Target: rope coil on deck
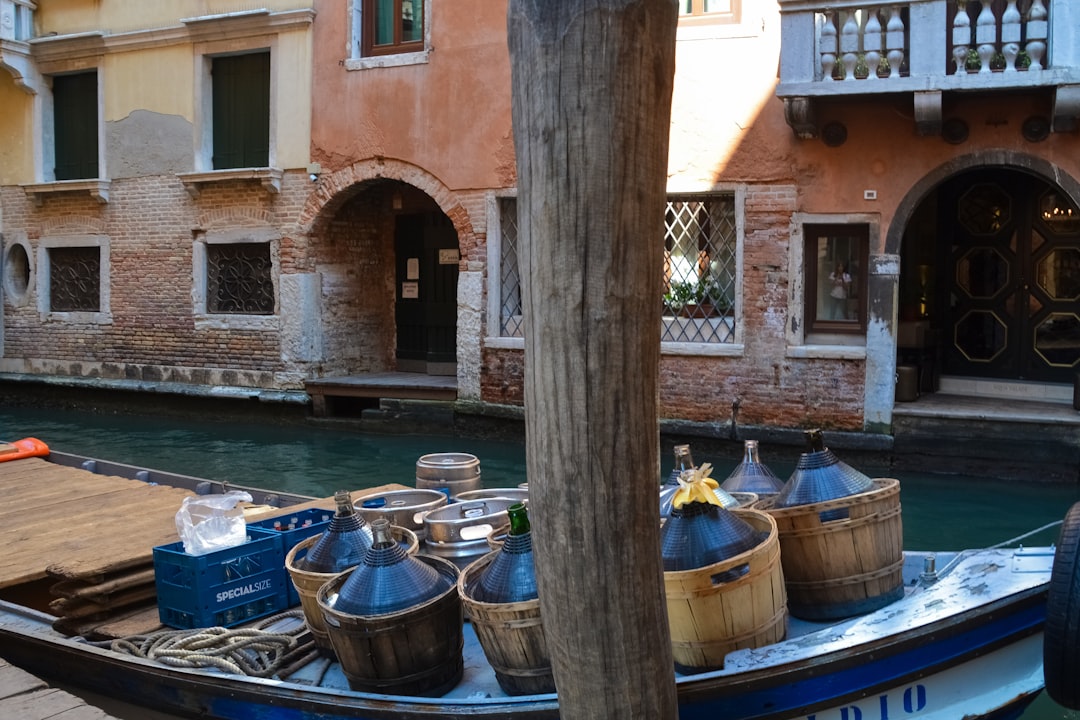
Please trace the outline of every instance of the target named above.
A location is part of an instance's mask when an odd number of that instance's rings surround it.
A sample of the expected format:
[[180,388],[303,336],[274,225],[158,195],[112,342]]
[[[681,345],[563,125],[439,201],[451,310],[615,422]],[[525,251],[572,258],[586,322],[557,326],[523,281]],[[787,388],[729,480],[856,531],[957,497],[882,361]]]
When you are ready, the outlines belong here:
[[[225,672],[263,678],[271,677],[284,667],[297,665],[297,657],[316,654],[310,636],[303,643],[300,638],[308,631],[299,609],[271,617],[253,627],[228,629],[221,627],[162,631],[112,640],[107,646],[114,651],[152,660],[175,667],[213,667]],[[271,632],[265,629],[286,618],[296,618],[301,621],[289,629]]]

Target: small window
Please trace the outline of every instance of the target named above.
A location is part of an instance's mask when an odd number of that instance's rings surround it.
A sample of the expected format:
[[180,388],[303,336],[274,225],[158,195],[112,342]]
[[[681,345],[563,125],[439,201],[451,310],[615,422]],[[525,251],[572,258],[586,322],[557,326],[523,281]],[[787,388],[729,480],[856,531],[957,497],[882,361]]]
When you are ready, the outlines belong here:
[[99,247],[53,247],[48,249],[49,261],[49,309],[53,312],[99,312],[101,305],[101,256]]
[[668,196],[665,217],[662,342],[733,343],[735,339],[734,306],[737,270],[737,228],[734,195],[707,195]]
[[729,22],[738,23],[741,15],[741,0],[679,0],[680,17],[702,17],[721,22]]
[[247,243],[207,244],[206,251],[207,287],[206,309],[208,313],[267,315],[273,314],[275,306],[270,243]]
[[501,240],[500,273],[500,335],[506,337],[523,337],[523,320],[520,277],[518,263],[518,230],[516,197],[498,199]]
[[99,178],[98,155],[98,84],[96,71],[67,75],[59,75],[52,78],[54,146],[54,177],[56,181]]
[[424,47],[424,0],[358,0],[362,3],[360,48],[362,57],[422,51]]
[[217,57],[212,60],[212,106],[213,166],[214,170],[225,169],[269,166],[270,84],[270,52],[260,52],[249,54]]
[[808,225],[804,227],[805,244],[805,278],[807,325],[808,332],[841,333],[864,333],[867,325],[867,304],[866,300],[869,230],[867,225]]

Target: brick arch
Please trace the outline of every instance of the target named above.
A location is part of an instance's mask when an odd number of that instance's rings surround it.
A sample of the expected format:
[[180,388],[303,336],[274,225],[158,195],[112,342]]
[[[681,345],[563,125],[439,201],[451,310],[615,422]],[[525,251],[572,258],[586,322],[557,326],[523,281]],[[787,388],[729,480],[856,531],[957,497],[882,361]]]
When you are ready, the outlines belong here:
[[97,217],[81,215],[65,215],[56,217],[46,218],[41,221],[41,236],[79,234],[105,234],[107,226],[104,220]]
[[205,229],[229,228],[239,226],[247,227],[252,226],[270,226],[274,224],[273,214],[266,210],[257,208],[246,208],[227,208],[215,209],[202,212],[198,218],[198,227]]
[[996,168],[1009,169],[1034,175],[1060,189],[1076,204],[1080,207],[1080,183],[1058,166],[1040,157],[1003,149],[988,149],[960,156],[938,166],[926,174],[911,188],[898,205],[885,239],[885,254],[899,255],[904,233],[920,203],[941,184],[953,176],[965,171]]
[[459,247],[473,245],[476,241],[476,233],[467,209],[451,190],[436,177],[425,170],[409,163],[389,158],[373,158],[357,162],[343,169],[318,177],[318,190],[312,194],[301,212],[298,222],[299,234],[310,236],[318,232],[319,225],[330,220],[339,208],[355,195],[358,186],[371,180],[396,180],[416,188],[426,193],[452,222],[458,237]]

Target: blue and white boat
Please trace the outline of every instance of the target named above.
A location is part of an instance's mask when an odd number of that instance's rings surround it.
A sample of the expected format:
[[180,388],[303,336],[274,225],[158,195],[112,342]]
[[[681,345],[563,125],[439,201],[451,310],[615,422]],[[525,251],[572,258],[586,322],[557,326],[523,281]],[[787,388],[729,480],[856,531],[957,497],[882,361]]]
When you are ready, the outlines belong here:
[[[1080,502],[1066,513],[1057,545],[1042,547],[1002,547],[951,552],[905,552],[904,597],[868,614],[835,622],[809,622],[789,617],[786,639],[775,644],[729,653],[721,670],[676,676],[680,715],[685,720],[957,720],[961,718],[1015,719],[1046,688],[1057,703],[1077,709],[1080,693],[1075,687],[1080,629]],[[227,720],[328,720],[333,717],[372,720],[449,720],[459,718],[551,720],[560,717],[557,694],[508,696],[500,688],[469,623],[465,623],[464,676],[454,689],[438,698],[384,695],[352,691],[336,660],[320,656],[282,676],[260,678],[214,669],[174,667],[54,631],[54,616],[8,601],[0,601],[0,656],[46,679],[54,679],[129,703],[169,713]],[[282,617],[273,629],[284,632],[303,617]]]

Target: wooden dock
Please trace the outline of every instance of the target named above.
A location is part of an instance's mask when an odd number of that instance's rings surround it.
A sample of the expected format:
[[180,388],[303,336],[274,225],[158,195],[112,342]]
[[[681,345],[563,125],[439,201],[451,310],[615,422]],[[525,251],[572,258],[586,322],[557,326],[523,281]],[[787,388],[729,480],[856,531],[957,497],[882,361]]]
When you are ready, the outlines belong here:
[[45,682],[26,672],[0,659],[0,717],[22,720],[115,720],[113,716],[88,704],[80,698],[67,692],[49,687]]
[[350,376],[332,377],[309,380],[305,383],[305,390],[312,399],[312,413],[317,417],[326,417],[334,414],[334,403],[336,398],[369,399],[375,401],[385,398],[390,399],[449,401],[457,400],[457,376],[428,375],[422,373],[384,372]]

